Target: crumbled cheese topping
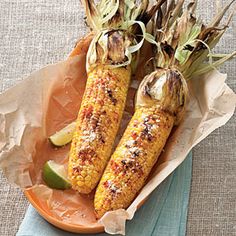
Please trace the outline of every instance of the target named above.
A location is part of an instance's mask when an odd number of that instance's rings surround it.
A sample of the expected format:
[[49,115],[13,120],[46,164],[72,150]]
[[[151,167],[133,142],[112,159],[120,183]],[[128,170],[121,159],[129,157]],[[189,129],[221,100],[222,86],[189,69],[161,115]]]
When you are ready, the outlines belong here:
[[97,137],[96,133],[91,130],[87,131],[89,130],[85,130],[84,132],[83,130],[83,135],[81,136],[81,140],[82,139],[86,142],[93,142]]

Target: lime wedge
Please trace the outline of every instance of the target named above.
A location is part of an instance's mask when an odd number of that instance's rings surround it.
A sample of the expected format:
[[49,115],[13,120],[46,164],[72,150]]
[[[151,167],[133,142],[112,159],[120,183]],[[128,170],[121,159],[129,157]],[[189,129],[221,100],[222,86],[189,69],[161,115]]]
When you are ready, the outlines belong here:
[[67,144],[72,140],[76,125],[76,122],[73,122],[71,123],[62,129],[51,136],[50,135],[49,139],[53,145],[58,146],[63,146]]
[[67,175],[65,170],[64,165],[57,164],[57,163],[52,160],[50,160],[46,162],[43,168],[43,179],[47,185],[51,188],[57,189],[61,189],[62,190],[71,188],[71,185],[69,180],[67,179]]

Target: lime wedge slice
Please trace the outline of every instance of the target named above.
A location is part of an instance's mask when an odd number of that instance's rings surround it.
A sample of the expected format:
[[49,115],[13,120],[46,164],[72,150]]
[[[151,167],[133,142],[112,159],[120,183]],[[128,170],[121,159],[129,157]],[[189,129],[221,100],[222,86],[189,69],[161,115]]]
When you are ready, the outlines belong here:
[[51,136],[49,138],[50,141],[53,145],[58,146],[63,146],[67,144],[72,140],[76,125],[76,122],[73,122],[71,123],[62,129]]
[[57,164],[57,163],[52,160],[50,160],[46,162],[43,168],[43,179],[47,185],[49,187],[55,189],[60,189],[62,190],[71,188],[71,186],[70,182],[67,178],[67,175],[65,170],[64,165]]

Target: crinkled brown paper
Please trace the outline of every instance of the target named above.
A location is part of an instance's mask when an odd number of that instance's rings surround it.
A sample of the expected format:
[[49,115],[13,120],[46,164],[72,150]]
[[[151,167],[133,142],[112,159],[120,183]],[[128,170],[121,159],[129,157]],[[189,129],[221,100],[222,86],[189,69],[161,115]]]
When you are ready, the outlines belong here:
[[[42,165],[49,159],[53,159],[66,165],[69,146],[55,151],[47,141],[47,137],[57,130],[75,119],[79,108],[86,82],[85,61],[86,54],[82,54],[61,63],[48,66],[32,74],[21,83],[0,95],[0,165],[9,181],[15,183],[22,188],[33,186],[34,191],[39,198],[46,199],[56,217],[67,222],[85,225],[100,224],[104,225],[106,233],[125,233],[125,221],[133,217],[138,205],[173,171],[181,164],[191,149],[213,131],[227,122],[234,113],[236,101],[236,96],[225,82],[227,75],[215,71],[203,77],[194,79],[189,83],[190,97],[185,118],[179,126],[174,129],[156,166],[148,182],[127,210],[118,210],[105,214],[99,223],[95,219],[76,222],[78,211],[78,203],[84,199],[78,197],[78,192],[51,190],[43,184],[41,177]],[[80,209],[85,213],[93,210],[91,203],[86,210],[86,202]],[[130,115],[127,111],[123,121],[123,130]],[[132,106],[132,98],[130,94],[127,105]],[[58,202],[52,197],[58,194]]]

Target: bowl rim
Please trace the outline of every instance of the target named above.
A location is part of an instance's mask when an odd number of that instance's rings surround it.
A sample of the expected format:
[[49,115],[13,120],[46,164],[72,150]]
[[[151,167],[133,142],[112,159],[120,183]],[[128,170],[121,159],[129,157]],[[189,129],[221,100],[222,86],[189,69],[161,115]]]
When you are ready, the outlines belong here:
[[45,211],[41,208],[33,196],[34,196],[33,192],[29,189],[25,189],[24,192],[25,195],[34,208],[35,208],[40,215],[51,224],[59,228],[68,232],[77,233],[91,234],[92,233],[100,233],[104,232],[104,226],[100,225],[100,226],[87,227],[87,226],[71,224],[61,221],[51,216]]

